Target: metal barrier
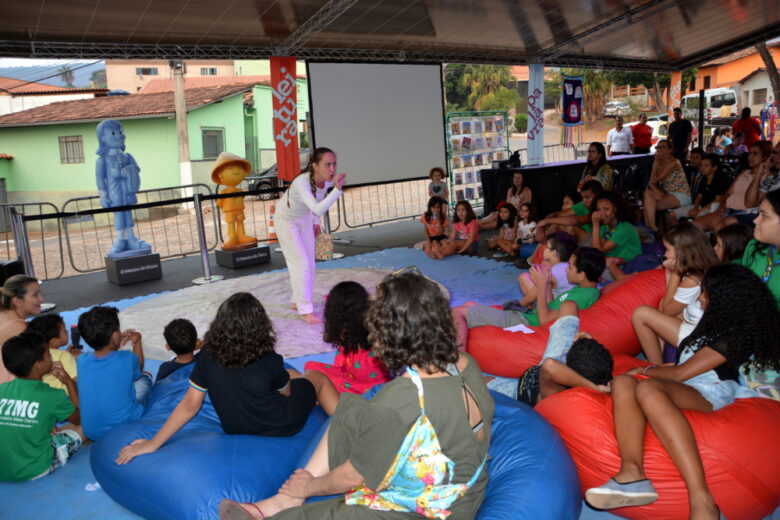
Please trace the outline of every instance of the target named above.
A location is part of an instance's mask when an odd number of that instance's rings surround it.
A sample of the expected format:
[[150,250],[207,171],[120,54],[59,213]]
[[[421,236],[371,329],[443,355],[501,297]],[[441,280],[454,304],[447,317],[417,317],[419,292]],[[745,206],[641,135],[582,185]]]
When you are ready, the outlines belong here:
[[[195,216],[192,202],[176,202],[169,205],[133,210],[136,234],[152,246],[152,250],[160,254],[162,259],[200,253]],[[79,215],[63,218],[63,226],[69,261],[74,274],[98,271],[106,268],[104,259],[113,242],[115,233],[113,213],[103,213],[96,215]],[[175,199],[190,196],[194,192],[204,195],[211,195],[211,189],[206,184],[193,184],[173,187],[145,190],[137,192],[138,204]],[[101,209],[98,195],[71,199],[62,204],[62,212],[78,213]],[[206,240],[210,251],[218,245],[216,217],[217,213],[212,200],[203,211],[212,214],[214,225],[206,228]]]
[[416,217],[423,213],[427,207],[428,197],[427,185],[431,181],[427,177],[404,180],[349,186],[342,197],[340,210],[345,226],[349,228],[355,228],[379,224]]
[[[576,160],[585,156],[586,152],[587,146],[583,145],[584,149],[581,151],[578,147],[566,146],[559,144],[544,145],[543,156],[544,163],[548,163],[571,160]],[[519,148],[520,153],[521,163],[524,166],[528,164],[528,159],[527,148]]]
[[[63,275],[65,268],[62,244],[61,227],[58,219],[56,225],[49,225],[53,230],[45,228],[45,223],[41,220],[29,228],[25,228],[29,243],[29,262],[39,279],[45,280],[56,279]],[[39,215],[45,213],[56,213],[58,210],[55,205],[47,202],[37,202],[35,203],[16,203],[0,204],[0,217],[2,224],[2,230],[1,234],[5,247],[0,249],[0,260],[15,260],[21,256],[20,251],[16,248],[17,238],[9,229],[13,218],[13,211],[23,215]]]

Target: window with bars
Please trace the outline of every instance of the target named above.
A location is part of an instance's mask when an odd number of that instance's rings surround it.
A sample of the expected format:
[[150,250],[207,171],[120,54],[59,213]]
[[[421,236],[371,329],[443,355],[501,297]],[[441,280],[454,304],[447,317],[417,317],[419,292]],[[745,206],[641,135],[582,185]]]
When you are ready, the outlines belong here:
[[154,75],[158,75],[158,68],[156,67],[137,67],[136,70],[136,75],[140,76],[143,75],[147,76]]
[[85,162],[84,157],[82,136],[59,136],[59,141],[61,164],[76,164]]
[[752,92],[753,99],[752,104],[755,105],[762,105],[766,103],[767,99],[767,91],[766,87],[761,89],[754,89]]
[[201,76],[216,76],[217,74],[217,68],[215,67],[201,67],[200,72]]
[[224,151],[224,128],[220,127],[201,127],[202,136],[203,154],[203,159],[210,159],[215,158]]

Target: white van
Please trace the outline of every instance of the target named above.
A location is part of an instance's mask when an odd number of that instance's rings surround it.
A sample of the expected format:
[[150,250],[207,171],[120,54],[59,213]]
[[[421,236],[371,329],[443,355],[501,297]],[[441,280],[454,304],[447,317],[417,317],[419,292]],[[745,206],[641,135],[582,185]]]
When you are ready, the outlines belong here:
[[[737,108],[737,102],[735,90],[724,88],[717,88],[705,90],[704,95],[705,100],[704,109],[704,114],[705,120],[709,120],[715,117],[727,117],[736,116]],[[683,96],[681,104],[685,118],[692,120],[698,120],[698,110],[699,94],[695,93]]]

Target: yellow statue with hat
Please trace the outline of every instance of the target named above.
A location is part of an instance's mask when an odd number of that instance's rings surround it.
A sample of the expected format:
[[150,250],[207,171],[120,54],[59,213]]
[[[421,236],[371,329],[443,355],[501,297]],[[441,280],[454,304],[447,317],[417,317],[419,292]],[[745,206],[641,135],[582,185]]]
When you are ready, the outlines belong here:
[[[245,217],[244,212],[244,197],[233,197],[217,199],[217,204],[221,210],[227,226],[227,237],[223,244],[222,249],[227,250],[238,250],[252,247],[257,244],[257,239],[246,234],[244,224]],[[251,172],[251,165],[247,160],[229,152],[222,152],[218,157],[211,173],[211,178],[217,184],[226,187],[217,193],[225,194],[241,192],[237,187]]]

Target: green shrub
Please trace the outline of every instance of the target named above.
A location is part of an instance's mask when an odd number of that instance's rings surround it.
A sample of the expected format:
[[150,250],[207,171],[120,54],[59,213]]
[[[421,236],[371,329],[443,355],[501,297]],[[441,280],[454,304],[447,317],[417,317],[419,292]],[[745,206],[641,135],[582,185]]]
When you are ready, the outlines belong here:
[[528,121],[527,114],[519,113],[521,114],[516,114],[515,121],[515,127],[518,132],[523,133],[527,131]]

